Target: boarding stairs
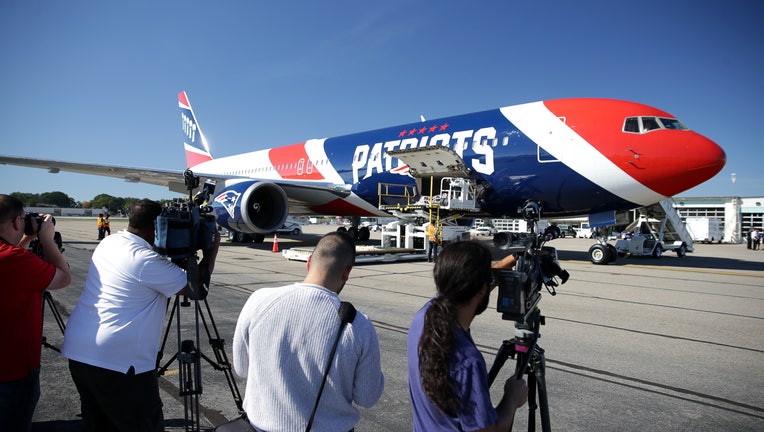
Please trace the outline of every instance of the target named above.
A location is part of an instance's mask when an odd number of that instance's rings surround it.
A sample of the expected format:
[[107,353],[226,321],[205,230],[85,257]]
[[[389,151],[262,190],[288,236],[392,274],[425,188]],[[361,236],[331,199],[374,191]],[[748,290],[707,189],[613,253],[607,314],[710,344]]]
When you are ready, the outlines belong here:
[[665,249],[673,249],[683,244],[687,252],[694,252],[694,244],[693,239],[673,204],[673,200],[669,197],[655,204],[639,208],[638,211],[641,217],[643,224],[647,224],[649,229],[664,246]]

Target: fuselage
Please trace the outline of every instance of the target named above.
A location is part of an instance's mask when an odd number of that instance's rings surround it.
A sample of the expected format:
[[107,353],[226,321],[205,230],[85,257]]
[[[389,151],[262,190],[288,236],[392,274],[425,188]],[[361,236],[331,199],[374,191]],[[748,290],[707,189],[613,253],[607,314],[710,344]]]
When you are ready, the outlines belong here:
[[227,184],[249,178],[270,180],[280,184],[311,184],[348,190],[350,194],[340,198],[306,192],[299,199],[304,213],[356,216],[380,215],[379,184],[415,184],[405,164],[387,151],[430,146],[447,146],[459,155],[470,170],[470,177],[481,189],[481,213],[497,216],[513,216],[524,201],[531,199],[541,202],[545,215],[579,215],[626,209],[652,204],[702,183],[720,171],[727,160],[724,151],[711,140],[687,128],[672,115],[647,105],[611,99],[561,99],[512,106],[330,138],[309,140],[301,143],[201,162],[193,168],[196,173],[226,179]]

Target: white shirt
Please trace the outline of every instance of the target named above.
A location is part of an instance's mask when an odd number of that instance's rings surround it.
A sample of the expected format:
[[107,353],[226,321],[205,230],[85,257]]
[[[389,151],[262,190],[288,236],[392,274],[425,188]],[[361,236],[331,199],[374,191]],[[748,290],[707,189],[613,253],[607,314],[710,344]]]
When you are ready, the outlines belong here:
[[[264,288],[253,293],[244,306],[238,320],[233,341],[233,366],[237,374],[247,378],[244,407],[250,421],[258,430],[272,432],[305,430],[340,324],[338,313],[340,300],[337,294],[321,286],[299,283],[279,288]],[[377,335],[368,317],[358,311],[353,322],[346,325],[339,343],[320,401],[312,427],[312,431],[346,431],[352,429],[360,418],[360,413],[353,403],[366,407],[372,406],[381,396],[384,386]]]
[[83,292],[67,323],[64,342],[61,352],[67,358],[94,366],[125,373],[133,366],[136,374],[154,370],[161,339],[168,299],[182,289],[188,283],[185,271],[154,251],[151,245],[142,238],[127,231],[120,231],[101,241],[93,253]]

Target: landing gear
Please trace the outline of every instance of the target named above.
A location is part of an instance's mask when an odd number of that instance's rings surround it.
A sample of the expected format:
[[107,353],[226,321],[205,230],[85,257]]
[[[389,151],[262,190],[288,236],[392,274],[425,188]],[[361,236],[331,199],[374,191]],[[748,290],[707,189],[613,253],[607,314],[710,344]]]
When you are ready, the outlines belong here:
[[591,246],[589,250],[589,257],[591,262],[598,265],[605,265],[611,262],[615,262],[617,258],[618,254],[617,250],[613,245],[597,243]]
[[248,243],[252,242],[257,243],[263,243],[265,235],[261,234],[248,234],[230,230],[228,232],[228,238],[230,242],[235,243]]
[[604,265],[608,263],[610,258],[609,248],[605,245],[601,244],[595,244],[590,247],[589,252],[589,257],[591,262],[597,265]]
[[338,232],[346,232],[352,236],[355,241],[368,241],[370,237],[370,231],[368,227],[360,227],[352,226],[346,229],[344,226],[337,229]]
[[245,233],[229,230],[228,234],[228,238],[230,242],[237,243],[243,243],[251,241]]

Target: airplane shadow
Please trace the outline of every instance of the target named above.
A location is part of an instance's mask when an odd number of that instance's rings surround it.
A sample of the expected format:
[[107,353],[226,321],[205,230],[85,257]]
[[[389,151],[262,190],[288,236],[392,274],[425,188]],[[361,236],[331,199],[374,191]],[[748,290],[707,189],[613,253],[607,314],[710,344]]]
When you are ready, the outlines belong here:
[[[308,234],[304,233],[296,236],[280,236],[278,240],[280,250],[299,247],[314,247],[325,234]],[[273,243],[272,239],[267,239],[261,243],[236,243],[225,241],[221,241],[221,247],[244,247],[257,250],[271,251],[273,247]],[[367,241],[356,241],[356,245],[379,245],[379,239],[371,239]]]
[[33,422],[31,426],[31,432],[78,432],[83,430],[83,425],[82,420],[51,420],[53,421]]
[[[622,257],[618,257],[616,261],[608,264],[609,266],[630,265],[640,265],[660,267],[668,267],[727,270],[739,270],[762,271],[762,263],[737,259],[705,256],[697,256],[689,254],[681,258],[677,257],[674,252],[666,252],[662,257],[658,258],[634,256]],[[583,261],[590,262],[588,253],[583,251],[574,251],[558,250],[559,258],[562,260]]]
[[[38,422],[32,422],[31,432],[79,432],[83,430],[83,421],[79,419],[77,420],[57,420]],[[164,424],[165,428],[171,428],[179,430],[187,425],[186,419],[180,418],[174,419],[165,419]],[[207,428],[202,427],[201,430],[206,432],[215,429],[211,427]]]
[[71,245],[97,245],[101,242],[99,240],[89,241],[70,241],[64,240],[64,245],[70,244]]

